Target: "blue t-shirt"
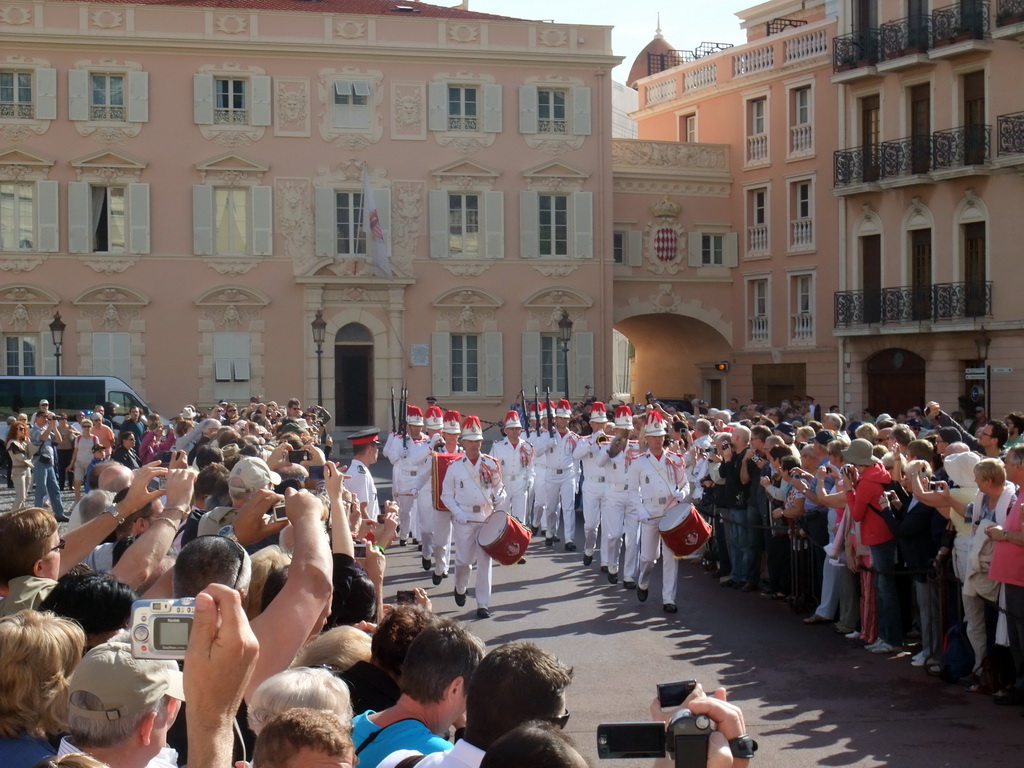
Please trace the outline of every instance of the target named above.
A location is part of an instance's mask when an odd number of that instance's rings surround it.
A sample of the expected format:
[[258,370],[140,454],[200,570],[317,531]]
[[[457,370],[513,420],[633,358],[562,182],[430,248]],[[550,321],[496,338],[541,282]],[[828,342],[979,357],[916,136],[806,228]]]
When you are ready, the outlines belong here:
[[357,753],[359,768],[376,768],[381,761],[394,752],[405,749],[427,754],[449,750],[453,747],[450,742],[430,732],[421,721],[413,719],[400,720],[382,729],[369,720],[369,715],[376,714],[371,709],[353,718],[353,741],[357,750],[375,733],[379,734]]
[[34,738],[27,735],[12,739],[0,738],[0,764],[6,768],[29,768],[44,759],[55,756],[56,752],[46,740]]

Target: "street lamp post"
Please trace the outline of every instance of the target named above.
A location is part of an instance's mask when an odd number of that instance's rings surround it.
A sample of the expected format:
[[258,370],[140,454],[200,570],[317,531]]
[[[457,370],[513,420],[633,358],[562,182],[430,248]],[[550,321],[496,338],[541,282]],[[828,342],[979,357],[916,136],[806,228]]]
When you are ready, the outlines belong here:
[[322,383],[322,361],[323,345],[325,341],[327,322],[323,319],[322,310],[318,309],[311,324],[313,339],[316,346],[317,364],[317,404],[321,406],[323,402]]
[[55,350],[56,371],[56,375],[61,376],[61,362],[63,338],[66,325],[61,319],[60,313],[56,312],[49,326]]
[[567,310],[563,309],[562,314],[558,322],[559,334],[561,344],[563,359],[564,391],[564,396],[567,401],[569,397],[568,351],[573,327],[573,322]]
[[985,412],[988,418],[992,418],[992,414],[991,407],[992,403],[991,384],[991,369],[988,363],[988,357],[991,339],[983,325],[974,340],[976,347],[979,360],[980,359],[985,372],[984,383],[984,402]]

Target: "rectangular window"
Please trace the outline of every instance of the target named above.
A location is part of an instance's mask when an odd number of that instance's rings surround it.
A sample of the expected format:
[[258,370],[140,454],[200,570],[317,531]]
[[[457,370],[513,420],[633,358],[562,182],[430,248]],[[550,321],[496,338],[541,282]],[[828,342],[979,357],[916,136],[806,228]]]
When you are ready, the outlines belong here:
[[478,99],[479,93],[477,87],[448,86],[448,131],[480,131],[478,115]]
[[479,336],[470,334],[452,334],[450,363],[451,373],[451,393],[474,394],[479,393]]
[[565,134],[569,131],[566,114],[566,92],[562,90],[546,89],[540,88],[538,92],[538,133],[548,133]]
[[124,75],[93,73],[90,77],[91,88],[90,105],[90,119],[98,121],[126,121],[126,115],[124,85]]
[[480,216],[479,205],[479,196],[475,194],[453,194],[448,195],[449,247],[449,253],[454,256],[475,256],[480,254],[479,243],[480,234],[479,227]]
[[624,259],[627,236],[625,232],[618,231],[613,233],[613,263],[618,264],[624,264]]
[[931,229],[920,229],[910,231],[911,261],[912,319],[917,320],[929,320],[932,316],[932,235]]
[[249,125],[249,117],[246,93],[247,87],[247,79],[215,78],[215,97],[214,124],[227,125]]
[[92,334],[92,348],[93,374],[100,375],[115,376],[127,382],[131,382],[131,361],[130,346],[131,334],[126,332],[112,333],[102,333],[98,332]]
[[565,380],[565,356],[562,352],[559,336],[555,334],[542,334],[541,339],[541,355],[540,390],[549,389],[553,392],[559,392],[564,390]]
[[545,195],[541,194],[539,198],[539,232],[540,256],[566,256],[568,252],[568,195]]
[[704,266],[723,266],[724,246],[725,236],[722,234],[703,234],[701,237],[701,264]]
[[986,258],[986,222],[973,222],[962,226],[964,242],[964,272],[966,297],[965,306],[965,317],[984,317],[989,311]]
[[791,338],[795,342],[811,342],[814,337],[813,286],[813,275],[793,275],[791,286],[791,294],[793,306]]
[[768,296],[768,279],[756,279],[748,281],[748,294],[749,343],[753,345],[762,345],[769,343]]
[[697,141],[697,118],[695,114],[686,115],[681,118],[681,132],[680,140],[686,142],[691,143]]
[[247,254],[248,226],[248,193],[247,189],[231,188],[216,188],[215,193],[215,254],[242,255]]
[[335,128],[350,129],[368,129],[370,125],[370,108],[369,104],[370,90],[370,84],[365,81],[335,80],[334,85],[334,99],[333,124]]
[[768,160],[767,113],[767,99],[763,97],[747,101],[747,150],[746,157],[748,163],[762,162]]
[[35,185],[31,183],[0,183],[0,251],[34,250],[35,244],[35,231],[34,227],[35,209]]
[[93,231],[92,248],[93,252],[124,252],[126,248],[126,206],[125,187],[92,187],[91,207]]
[[32,88],[33,76],[31,72],[13,71],[0,71],[0,118],[33,119]]
[[748,231],[747,248],[748,254],[761,254],[769,251],[769,234],[767,212],[768,191],[765,187],[748,191]]
[[6,360],[6,375],[13,375],[30,376],[37,375],[36,361],[37,353],[37,339],[30,336],[23,336],[9,335],[4,337]]
[[806,154],[811,152],[813,148],[813,133],[811,117],[811,86],[805,86],[791,90],[790,153],[793,155]]
[[790,242],[790,248],[795,250],[813,247],[814,241],[814,233],[812,209],[812,183],[808,181],[799,181],[792,184],[791,208],[793,216],[791,223]]
[[366,254],[366,244],[362,221],[363,213],[363,194],[356,192],[336,192],[336,234],[337,248],[336,253],[341,256],[357,256]]

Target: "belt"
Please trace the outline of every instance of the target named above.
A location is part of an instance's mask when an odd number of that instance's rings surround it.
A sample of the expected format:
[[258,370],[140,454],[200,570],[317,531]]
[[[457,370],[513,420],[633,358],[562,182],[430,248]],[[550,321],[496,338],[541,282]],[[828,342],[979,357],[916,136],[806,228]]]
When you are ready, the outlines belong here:
[[624,483],[609,483],[609,489],[617,491],[629,491],[629,485]]
[[417,476],[418,475],[418,471],[414,471],[402,470],[403,474],[413,477]]
[[670,498],[667,497],[662,497],[655,499],[642,499],[643,503],[655,503],[663,506],[667,504]]
[[599,483],[605,483],[605,479],[604,475],[599,477],[585,478],[585,480],[589,480],[590,482]]
[[553,470],[556,474],[562,474],[568,471],[569,470],[563,469],[557,469]]

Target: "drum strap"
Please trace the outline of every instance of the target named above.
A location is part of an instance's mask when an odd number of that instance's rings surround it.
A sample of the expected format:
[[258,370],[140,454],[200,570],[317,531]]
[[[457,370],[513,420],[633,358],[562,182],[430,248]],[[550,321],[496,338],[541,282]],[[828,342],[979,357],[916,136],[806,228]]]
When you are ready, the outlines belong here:
[[362,751],[373,743],[380,735],[385,730],[393,725],[404,722],[412,721],[423,722],[418,720],[418,718],[403,718],[380,728],[372,733],[356,748],[355,753],[358,756]]
[[[467,473],[474,484],[480,491],[485,500],[490,501],[490,495],[484,488],[479,477],[478,469],[472,465],[472,463],[467,458],[462,459],[467,466]],[[483,460],[482,454],[477,463],[484,461]]]

